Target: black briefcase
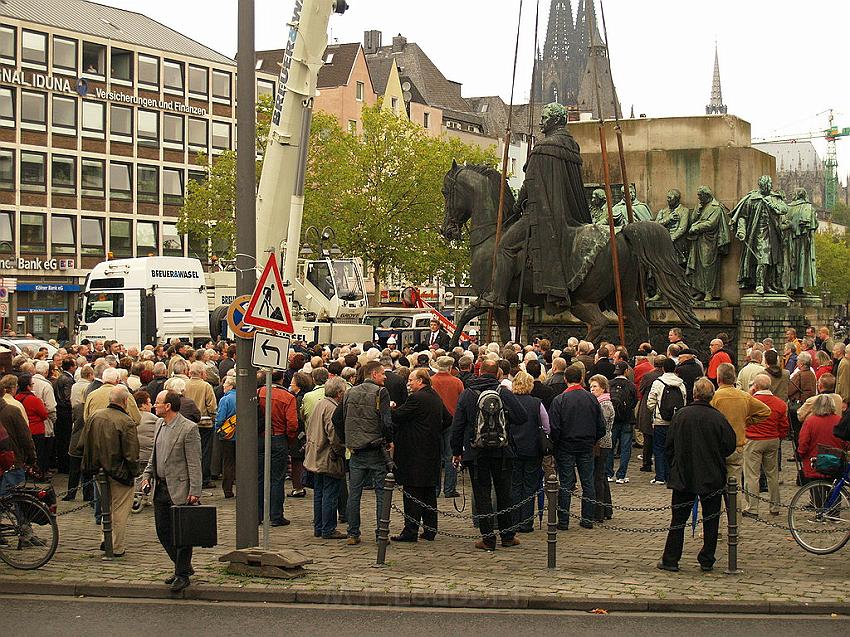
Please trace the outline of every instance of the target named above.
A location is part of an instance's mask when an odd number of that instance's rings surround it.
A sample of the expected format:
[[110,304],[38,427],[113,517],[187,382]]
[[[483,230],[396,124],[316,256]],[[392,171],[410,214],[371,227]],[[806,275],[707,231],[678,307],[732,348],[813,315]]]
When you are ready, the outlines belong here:
[[190,505],[173,505],[171,508],[172,542],[174,546],[183,547],[213,547],[217,545],[217,518],[215,506]]

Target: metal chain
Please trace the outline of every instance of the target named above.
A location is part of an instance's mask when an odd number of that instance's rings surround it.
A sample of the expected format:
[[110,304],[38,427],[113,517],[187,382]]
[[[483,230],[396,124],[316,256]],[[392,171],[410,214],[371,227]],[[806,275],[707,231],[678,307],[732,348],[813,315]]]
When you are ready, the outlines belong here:
[[429,511],[451,518],[469,520],[474,521],[487,518],[495,518],[500,515],[511,513],[529,503],[533,501],[545,490],[541,487],[534,493],[523,500],[502,511],[498,511],[493,513],[465,515],[446,511],[442,511],[425,503],[404,491],[403,486],[400,485],[395,488],[402,492],[404,496],[408,498],[414,503],[424,508]]
[[[828,529],[818,530],[808,530],[804,531],[803,535],[824,535],[838,533],[846,533],[850,532],[850,528],[833,527]],[[785,531],[794,531],[791,527],[776,523],[770,521],[759,517],[755,517],[745,516],[750,519],[763,525],[779,529]]]
[[415,519],[408,515],[393,502],[392,509],[404,517],[406,521],[417,524],[422,527],[423,531],[458,539],[474,539],[495,538],[496,534],[501,534],[513,532],[526,525],[533,522],[537,516],[534,514],[528,518],[517,523],[505,529],[494,530],[487,534],[467,535],[449,532],[437,529],[424,524],[422,521]]
[[[692,525],[689,521],[679,525],[660,527],[640,528],[620,527],[604,523],[603,528],[610,530],[622,532],[643,534],[654,533],[665,533],[672,530],[684,529]],[[591,521],[579,515],[577,515],[566,509],[558,508],[558,512],[580,521]],[[704,521],[720,517],[722,515],[722,511],[706,516],[697,520],[697,525],[706,522]]]
[[[692,503],[685,502],[674,505],[659,507],[629,507],[601,501],[586,497],[584,495],[578,496],[575,489],[569,489],[566,487],[560,487],[561,491],[568,492],[575,497],[579,497],[583,501],[595,505],[609,507],[613,509],[632,512],[654,512],[663,511],[686,507],[693,507]],[[698,496],[701,498],[708,499],[724,493],[726,489],[725,487],[708,494]]]

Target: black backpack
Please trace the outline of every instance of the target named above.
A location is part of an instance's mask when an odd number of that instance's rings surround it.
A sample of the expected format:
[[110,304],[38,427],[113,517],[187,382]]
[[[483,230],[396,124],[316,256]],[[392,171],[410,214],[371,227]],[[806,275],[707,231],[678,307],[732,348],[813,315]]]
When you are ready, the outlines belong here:
[[628,422],[632,420],[634,416],[634,405],[630,405],[628,388],[620,383],[611,382],[610,387],[610,398],[615,414],[615,421],[620,422]]
[[679,386],[675,385],[669,385],[658,378],[664,387],[659,404],[659,413],[662,419],[667,422],[671,421],[678,410],[685,406],[685,399]]
[[477,416],[472,439],[472,447],[482,449],[496,449],[508,446],[508,437],[505,413],[500,394],[497,390],[486,390],[478,392],[477,405]]

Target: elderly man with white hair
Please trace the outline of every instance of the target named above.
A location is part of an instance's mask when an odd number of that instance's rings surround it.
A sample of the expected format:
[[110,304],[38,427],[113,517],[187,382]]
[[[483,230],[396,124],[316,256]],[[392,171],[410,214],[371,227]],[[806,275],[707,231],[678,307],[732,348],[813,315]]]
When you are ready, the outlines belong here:
[[48,414],[48,419],[45,423],[45,438],[54,438],[54,428],[57,418],[57,403],[53,386],[47,379],[50,367],[48,361],[44,360],[38,360],[34,362],[33,388],[33,393],[43,402]]
[[752,395],[770,408],[770,414],[766,419],[745,425],[746,443],[743,450],[744,456],[744,476],[747,495],[742,515],[750,517],[759,517],[759,479],[762,469],[767,479],[771,515],[778,516],[780,511],[779,492],[778,459],[780,441],[786,437],[789,429],[788,408],[786,403],[771,393],[771,378],[766,374],[758,374],[752,379],[751,388]]
[[[119,374],[117,369],[113,368],[107,368],[103,371],[102,382],[102,386],[88,394],[85,400],[83,414],[83,420],[86,426],[90,423],[91,417],[98,411],[107,407],[110,401],[109,398],[111,390],[119,384]],[[138,426],[141,422],[141,415],[134,400],[132,400],[127,403],[126,411]]]

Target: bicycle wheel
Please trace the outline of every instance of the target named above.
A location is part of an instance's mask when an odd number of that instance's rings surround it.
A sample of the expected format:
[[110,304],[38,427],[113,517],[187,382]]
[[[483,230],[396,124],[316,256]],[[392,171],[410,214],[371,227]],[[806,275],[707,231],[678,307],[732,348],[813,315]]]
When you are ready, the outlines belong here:
[[808,483],[798,490],[790,502],[788,520],[791,533],[796,542],[807,551],[817,554],[828,554],[836,551],[845,545],[850,539],[850,492],[845,488],[841,489],[832,505],[825,506],[833,490],[833,483],[825,480]]
[[45,504],[33,497],[26,494],[14,494],[0,501],[0,558],[15,569],[28,570],[36,569],[47,563],[53,556],[57,548],[59,535],[57,521]]

